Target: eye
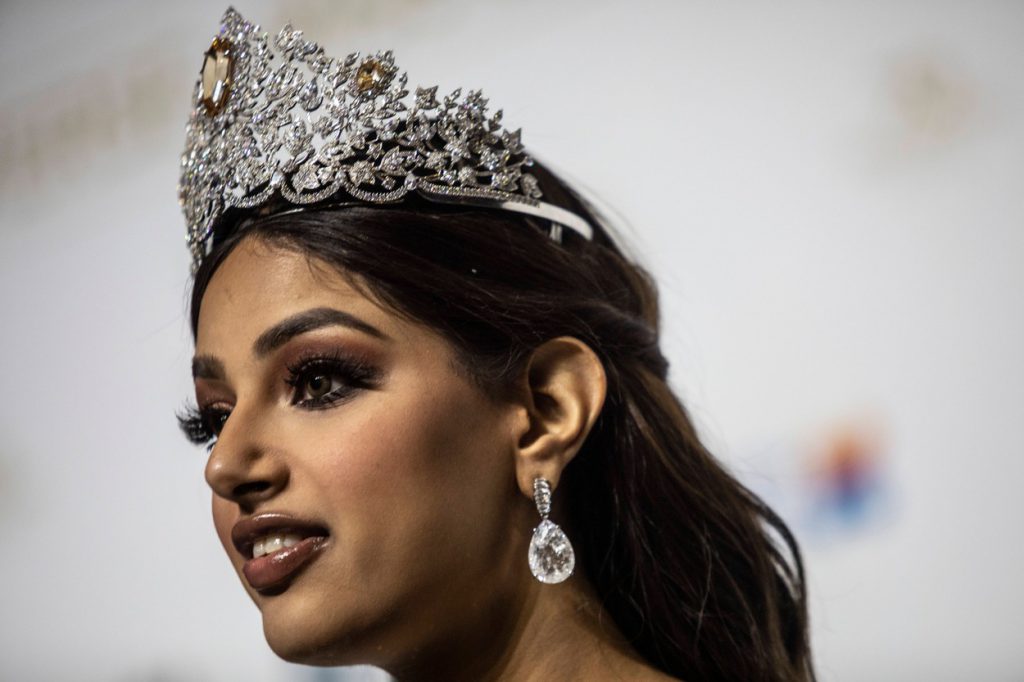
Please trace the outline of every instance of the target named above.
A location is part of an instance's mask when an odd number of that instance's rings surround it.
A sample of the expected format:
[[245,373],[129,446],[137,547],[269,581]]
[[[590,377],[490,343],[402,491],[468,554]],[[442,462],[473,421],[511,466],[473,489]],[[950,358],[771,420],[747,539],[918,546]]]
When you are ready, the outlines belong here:
[[227,409],[211,408],[202,411],[204,420],[208,426],[209,431],[215,436],[219,436],[230,413]]
[[306,390],[306,395],[309,395],[312,400],[320,400],[332,393],[332,388],[336,383],[333,376],[321,373],[312,374],[304,382]]
[[206,407],[201,410],[194,405],[186,405],[184,411],[176,415],[179,427],[189,441],[197,445],[206,445],[208,451],[213,448],[216,437],[220,434],[227,419],[230,414],[230,410],[217,407]]
[[306,356],[288,367],[289,377],[284,381],[293,388],[292,404],[307,409],[319,409],[328,407],[348,398],[360,389],[373,386],[379,377],[379,371],[364,361],[338,353],[333,354]]

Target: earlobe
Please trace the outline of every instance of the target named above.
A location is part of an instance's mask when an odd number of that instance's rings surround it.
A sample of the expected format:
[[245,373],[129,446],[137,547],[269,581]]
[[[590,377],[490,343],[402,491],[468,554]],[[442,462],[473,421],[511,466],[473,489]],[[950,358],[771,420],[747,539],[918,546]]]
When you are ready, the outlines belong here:
[[518,486],[524,495],[532,499],[535,479],[542,476],[556,489],[564,467],[575,457],[601,412],[607,391],[607,379],[603,364],[591,348],[579,339],[566,336],[549,340],[533,351],[522,379],[521,397],[526,415],[516,448],[516,469]]

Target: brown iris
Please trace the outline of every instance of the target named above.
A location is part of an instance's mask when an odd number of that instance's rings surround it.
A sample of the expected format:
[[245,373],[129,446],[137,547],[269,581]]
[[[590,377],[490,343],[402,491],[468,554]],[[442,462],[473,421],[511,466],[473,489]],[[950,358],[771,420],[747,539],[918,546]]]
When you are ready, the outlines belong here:
[[312,399],[316,399],[321,398],[330,392],[332,383],[330,375],[324,374],[316,374],[309,379],[306,384]]

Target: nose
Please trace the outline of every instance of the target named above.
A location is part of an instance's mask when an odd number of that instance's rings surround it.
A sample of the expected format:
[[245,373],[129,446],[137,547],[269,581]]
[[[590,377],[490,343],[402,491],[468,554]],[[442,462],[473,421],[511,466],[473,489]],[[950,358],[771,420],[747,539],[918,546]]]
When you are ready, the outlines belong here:
[[226,421],[209,456],[205,469],[206,481],[217,496],[239,504],[245,511],[250,511],[261,502],[274,497],[288,484],[288,468],[280,452],[275,450],[264,440],[258,421],[242,412],[236,407]]

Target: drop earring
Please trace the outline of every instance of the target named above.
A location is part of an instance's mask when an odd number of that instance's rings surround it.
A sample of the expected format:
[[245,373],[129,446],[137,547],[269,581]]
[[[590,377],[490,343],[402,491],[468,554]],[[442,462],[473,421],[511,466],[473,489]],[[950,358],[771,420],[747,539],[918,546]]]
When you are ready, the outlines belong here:
[[548,518],[550,512],[551,490],[549,482],[542,477],[536,477],[533,482],[535,503],[542,521],[534,530],[528,553],[529,564],[534,577],[542,583],[555,584],[564,581],[572,574],[575,563],[575,555],[571,544],[562,529]]

